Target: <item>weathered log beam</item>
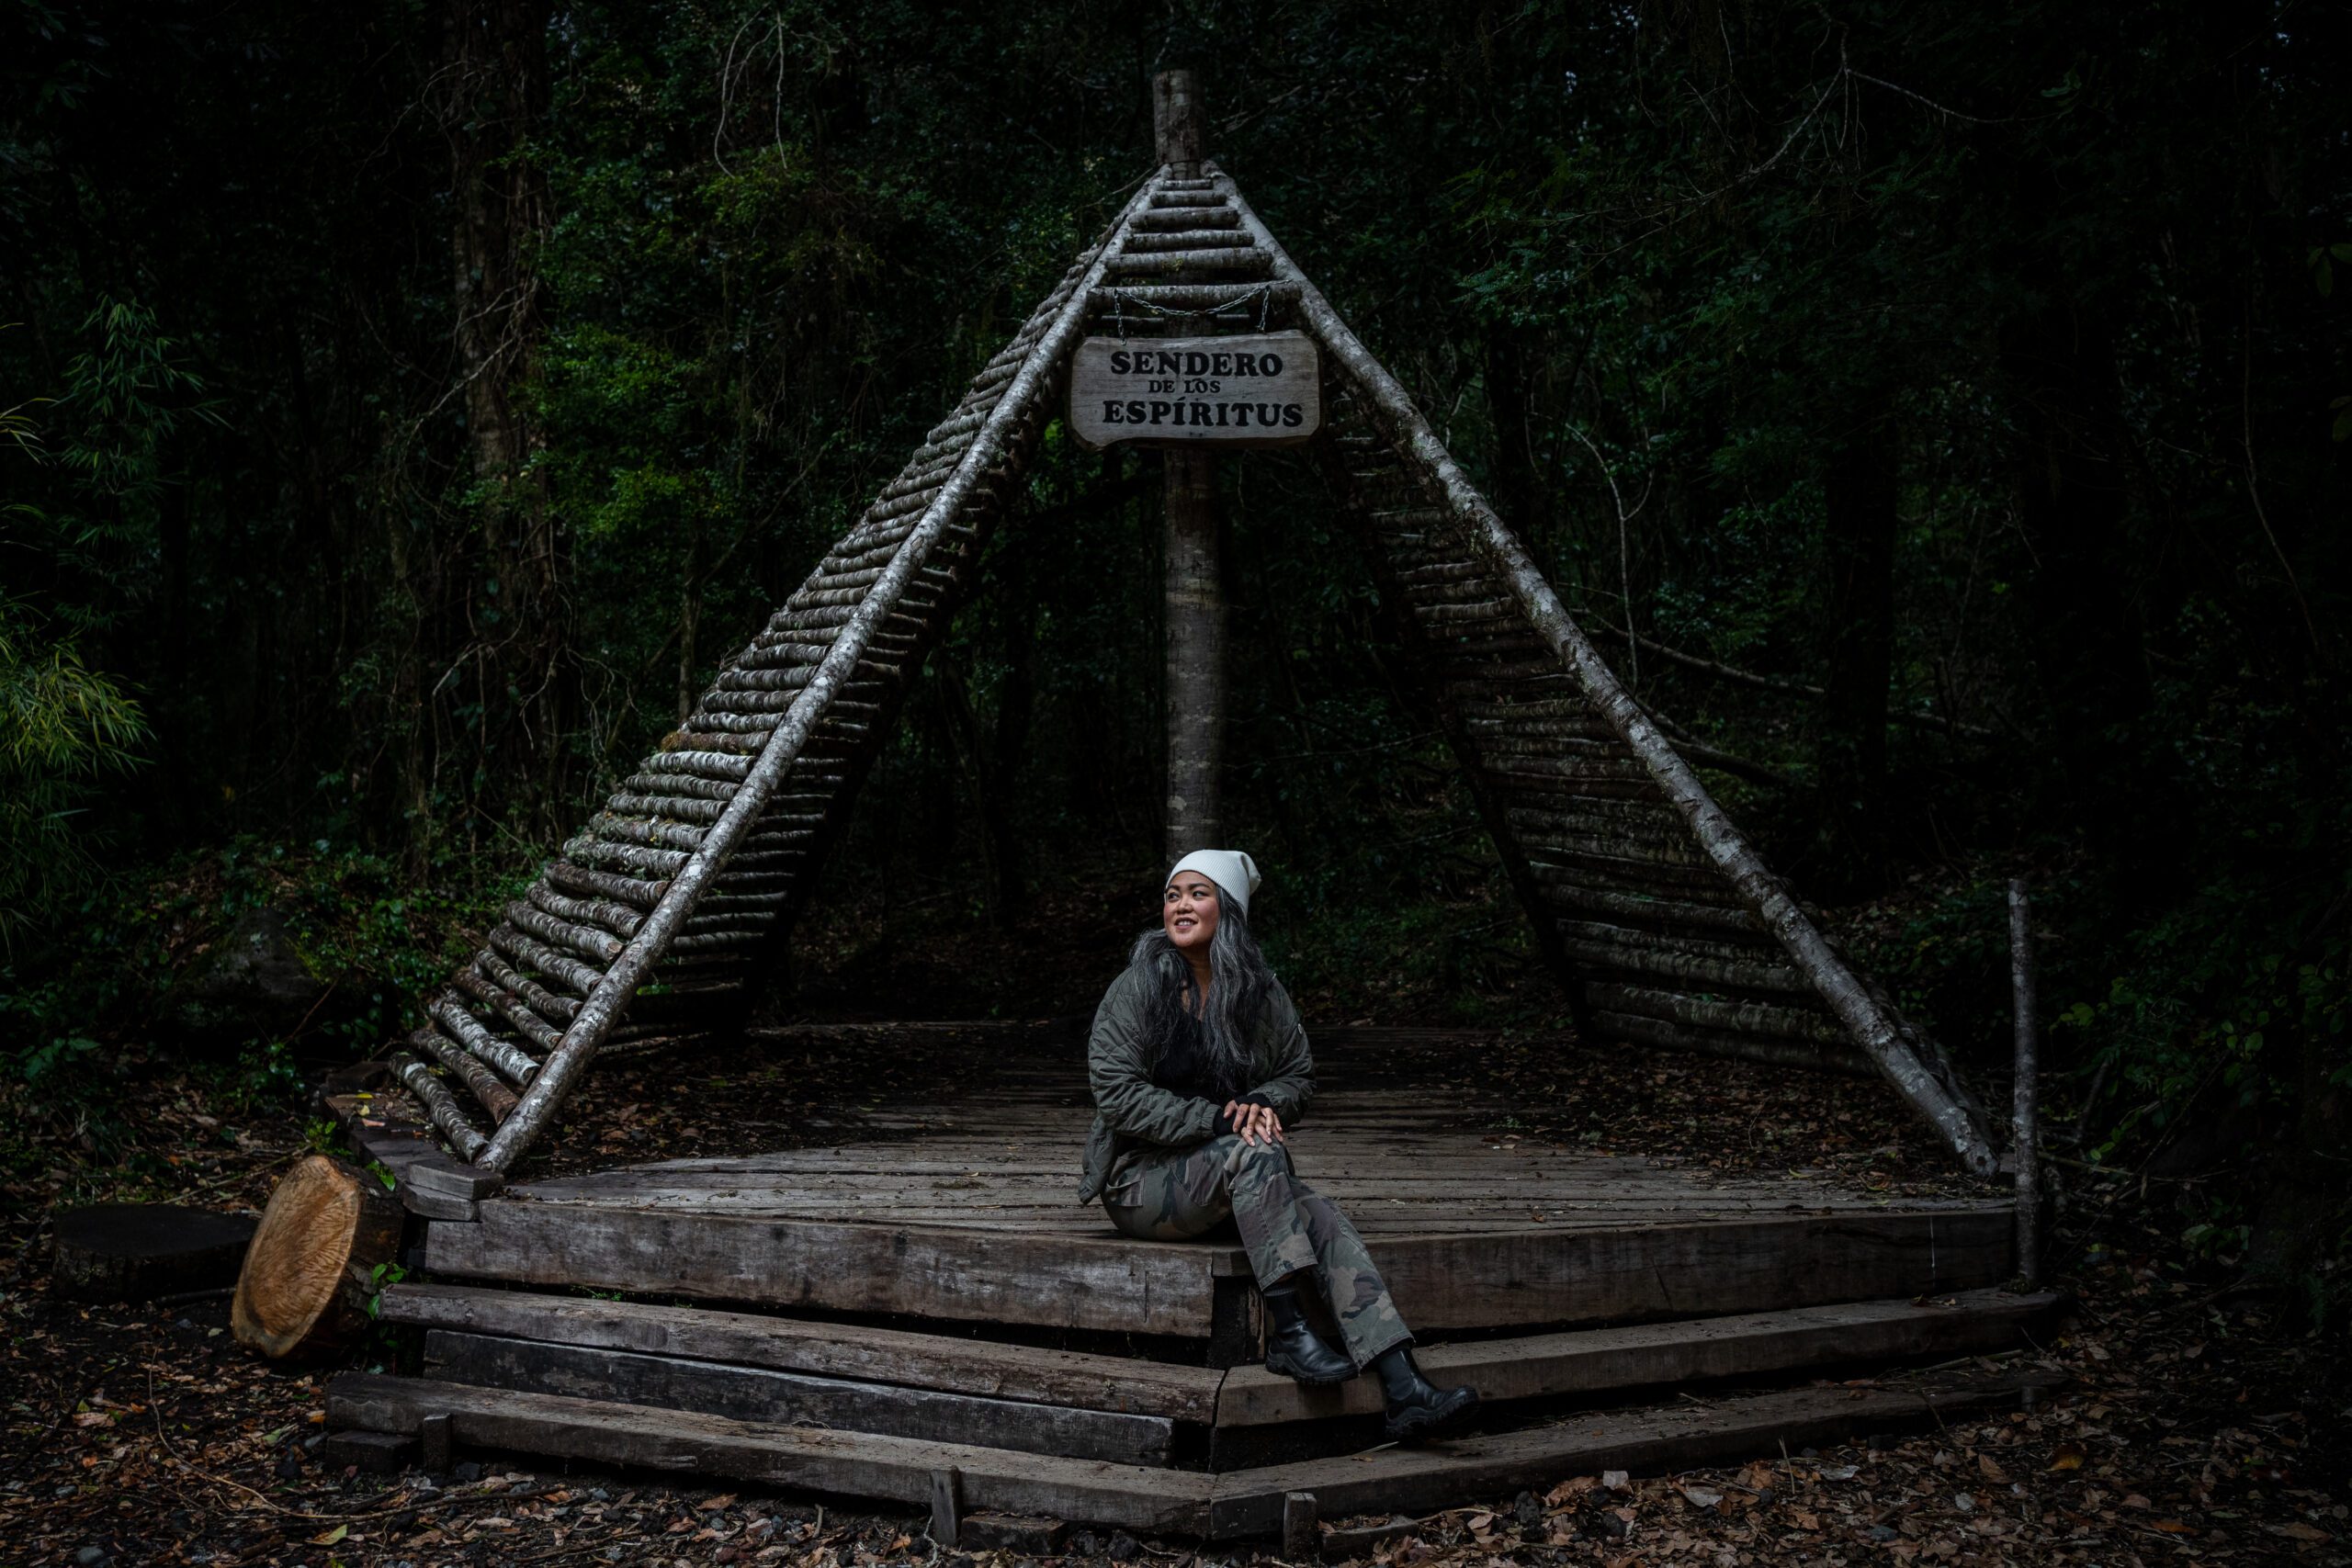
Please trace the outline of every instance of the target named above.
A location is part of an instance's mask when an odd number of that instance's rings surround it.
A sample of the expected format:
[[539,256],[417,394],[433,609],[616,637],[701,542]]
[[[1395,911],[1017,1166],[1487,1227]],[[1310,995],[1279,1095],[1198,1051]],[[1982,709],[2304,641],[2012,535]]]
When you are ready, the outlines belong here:
[[596,968],[560,953],[505,923],[493,929],[487,939],[488,945],[514,962],[578,991],[584,998],[592,994],[604,976]]
[[667,883],[621,876],[558,861],[548,863],[543,874],[551,885],[582,896],[601,897],[640,908],[651,908],[667,890]]
[[1878,1071],[1870,1058],[1849,1043],[1828,1044],[1766,1038],[1691,1027],[1665,1020],[1596,1010],[1592,1014],[1595,1030],[1606,1037],[1665,1048],[1810,1070],[1863,1077],[1875,1077]]
[[1595,1010],[1653,1018],[1734,1033],[1844,1044],[1847,1039],[1838,1022],[1826,1012],[1785,1007],[1765,1002],[1734,1000],[1613,982],[1593,982],[1587,986],[1587,994]]
[[526,897],[533,905],[556,918],[593,924],[624,938],[633,933],[643,919],[641,911],[619,902],[603,899],[581,899],[565,897],[543,883],[534,883],[526,891]]
[[518,1102],[513,1092],[501,1083],[484,1064],[458,1044],[442,1036],[437,1030],[428,1028],[413,1031],[406,1040],[411,1048],[438,1063],[461,1079],[495,1122],[503,1121]]
[[1559,662],[1575,671],[1583,688],[1684,816],[1708,852],[1894,1087],[1926,1118],[1969,1169],[1990,1176],[1998,1163],[1981,1113],[1946,1059],[1896,1019],[1842,961],[1710,795],[1692,770],[1640,709],[1564,607],[1524,547],[1472,485],[1403,388],[1363,345],[1250,209],[1230,180],[1220,177],[1216,187],[1273,263],[1277,277],[1299,284],[1301,316],[1343,375],[1355,382],[1393,438],[1421,468],[1438,496],[1509,581],[1528,620]]
[[502,911],[507,922],[515,928],[602,964],[609,964],[622,951],[626,943],[609,933],[558,919],[522,900],[510,901]]
[[577,1014],[578,1000],[555,995],[516,971],[493,951],[486,948],[476,955],[475,967],[486,980],[520,998],[534,1014],[551,1022],[566,1022]]
[[1258,283],[1183,283],[1128,284],[1095,290],[1089,307],[1098,317],[1105,314],[1136,327],[1152,324],[1155,309],[1193,313],[1229,308],[1246,308],[1253,312],[1262,304],[1271,313],[1296,305],[1296,290],[1278,282]]
[[546,1051],[560,1043],[560,1032],[549,1021],[550,1017],[560,1021],[569,1014],[551,1014],[544,1018],[515,993],[492,982],[477,966],[462,970],[453,979],[452,984],[472,999],[497,1013],[521,1033]]
[[1220,229],[1204,228],[1196,230],[1137,231],[1128,235],[1124,247],[1125,254],[1131,255],[1147,253],[1250,247],[1253,242],[1237,227]]
[[1107,269],[1108,276],[1122,278],[1143,276],[1161,278],[1222,275],[1265,276],[1271,269],[1270,258],[1252,248],[1222,248],[1218,249],[1143,253],[1114,257]]
[[406,1053],[398,1053],[388,1063],[397,1079],[409,1090],[424,1109],[430,1121],[463,1159],[472,1162],[488,1147],[489,1140],[472,1123],[449,1090],[424,1064]]
[[1597,976],[1609,970],[1724,988],[1781,992],[1812,997],[1810,982],[1793,966],[1727,960],[1684,952],[1679,943],[1662,938],[1648,943],[1580,941],[1563,935],[1563,951],[1586,973]]
[[1156,232],[1180,231],[1188,229],[1212,230],[1238,228],[1241,222],[1240,214],[1229,206],[1194,203],[1159,207],[1138,214],[1132,227],[1138,231]]
[[[674,868],[662,868],[673,885],[594,984],[559,1046],[551,1053],[514,1113],[506,1119],[478,1162],[503,1172],[540,1135],[638,990],[667,953],[704,891],[748,842],[772,836],[757,830],[769,798],[797,768],[802,753],[832,702],[854,678],[868,646],[888,629],[893,614],[960,510],[992,495],[991,471],[1008,459],[1014,436],[1036,430],[1033,406],[1047,392],[1084,322],[1086,299],[1125,230],[1149,204],[1157,181],[1145,186],[1062,289],[1049,325],[1039,327],[1034,345],[993,404],[974,429],[958,467],[910,528],[899,551],[855,609],[837,620],[822,610],[810,614],[840,627],[796,703],[762,739],[753,762],[726,810]],[[783,852],[773,858],[805,859],[805,852]],[[909,632],[920,636],[924,626],[910,619]],[[573,860],[604,856],[575,853],[566,847]]]
[[[426,1013],[469,1052],[517,1086],[526,1086],[538,1069],[537,1061],[513,1044],[498,1038],[453,996],[446,992],[432,998],[426,1005]],[[470,1086],[474,1080],[469,1075],[467,1080]]]

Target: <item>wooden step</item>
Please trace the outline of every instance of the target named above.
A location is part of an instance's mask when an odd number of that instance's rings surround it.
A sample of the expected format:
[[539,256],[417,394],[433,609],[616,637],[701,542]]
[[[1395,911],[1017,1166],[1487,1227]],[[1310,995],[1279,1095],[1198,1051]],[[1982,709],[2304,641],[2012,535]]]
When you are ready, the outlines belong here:
[[[2005,1350],[2020,1347],[2025,1332],[2054,1308],[2060,1298],[2050,1292],[2017,1295],[1991,1288],[1928,1301],[1881,1301],[1435,1346],[1414,1353],[1426,1376],[1442,1386],[1469,1383],[1489,1403],[1576,1395],[1743,1377],[1764,1377],[1806,1368]],[[1226,1371],[1216,1404],[1216,1424],[1228,1428],[1379,1414],[1384,1406],[1377,1380],[1363,1376],[1337,1387],[1311,1388],[1250,1365]]]
[[1223,1372],[1213,1369],[898,1330],[704,1309],[561,1297],[467,1286],[404,1282],[387,1287],[379,1299],[380,1319],[437,1329],[597,1349],[619,1350],[979,1396],[983,1398],[1210,1424],[1216,1419]]
[[1174,1462],[1175,1423],[1169,1418],[1013,1401],[656,1355],[436,1329],[426,1335],[423,1360],[430,1376],[476,1386],[563,1394],[759,1421],[784,1422],[861,1433],[977,1444],[996,1449],[1163,1468]]
[[[848,1312],[1204,1337],[1216,1331],[1221,1282],[1247,1280],[1246,1259],[1231,1245],[1146,1243],[1119,1238],[1097,1213],[1074,1207],[993,1228],[983,1213],[963,1225],[794,1217],[708,1213],[676,1192],[648,1207],[637,1195],[616,1190],[610,1202],[482,1201],[478,1222],[430,1224],[425,1265],[437,1275]],[[1690,1220],[1662,1214],[1649,1223],[1576,1228],[1541,1224],[1440,1235],[1369,1235],[1367,1244],[1407,1321],[1425,1336],[1463,1329],[1555,1326],[1736,1313],[1982,1289],[2011,1274],[2012,1221],[2006,1205],[1923,1213],[1856,1211]]]
[[1520,1489],[1542,1490],[1568,1476],[1617,1468],[1632,1473],[1659,1472],[1749,1459],[1775,1459],[1806,1447],[1823,1448],[1869,1434],[1928,1428],[1969,1411],[2008,1409],[2066,1382],[2063,1374],[2037,1372],[1954,1381],[1939,1388],[1809,1388],[1593,1416],[1415,1448],[1385,1448],[1352,1455],[1229,1472],[1216,1478],[1210,1506],[1211,1538],[1224,1540],[1275,1535],[1281,1529],[1284,1497],[1300,1492],[1313,1495],[1323,1517],[1374,1512],[1418,1514],[1468,1502],[1506,1499]]
[[1325,1517],[1377,1509],[1417,1512],[1551,1483],[1565,1475],[1609,1468],[1647,1472],[1748,1457],[1941,1422],[1956,1412],[2002,1408],[2062,1380],[2041,1374],[1973,1380],[1940,1388],[1805,1389],[1604,1416],[1409,1449],[1384,1448],[1348,1457],[1214,1474],[1036,1455],[979,1446],[798,1427],[602,1401],[354,1372],[328,1384],[328,1427],[416,1436],[427,1416],[447,1416],[450,1439],[471,1448],[729,1479],[759,1484],[922,1505],[929,1500],[934,1472],[957,1471],[967,1509],[1046,1517],[1163,1534],[1228,1540],[1270,1535],[1279,1529],[1285,1495],[1309,1492]]
[[[1238,1428],[1378,1415],[1382,1402],[1374,1379],[1314,1390],[1251,1366],[1218,1370],[960,1337],[703,1309],[550,1296],[473,1287],[400,1282],[379,1298],[381,1319],[427,1327],[426,1357],[444,1379],[740,1416],[748,1398],[760,1413],[806,1415],[826,1425],[908,1436],[970,1435],[955,1419],[1019,1427],[1023,1411],[1037,1417],[1034,1438],[992,1439],[997,1447],[1165,1464],[1170,1422]],[[1490,1404],[1776,1374],[1806,1368],[2012,1349],[2058,1300],[2049,1292],[2016,1296],[1996,1288],[1919,1302],[1899,1299],[1426,1347],[1416,1353],[1427,1374],[1445,1385],[1467,1382]],[[1064,1418],[1083,1414],[1105,1418],[1093,1425]]]
[[933,1472],[960,1470],[967,1508],[1052,1517],[1165,1533],[1205,1534],[1212,1478],[1205,1473],[1055,1457],[979,1446],[797,1427],[587,1399],[369,1374],[345,1374],[328,1386],[327,1424],[331,1427],[415,1435],[426,1415],[447,1415],[452,1441],[477,1449],[567,1458],[614,1466],[718,1476],[775,1486],[912,1504],[928,1503]]

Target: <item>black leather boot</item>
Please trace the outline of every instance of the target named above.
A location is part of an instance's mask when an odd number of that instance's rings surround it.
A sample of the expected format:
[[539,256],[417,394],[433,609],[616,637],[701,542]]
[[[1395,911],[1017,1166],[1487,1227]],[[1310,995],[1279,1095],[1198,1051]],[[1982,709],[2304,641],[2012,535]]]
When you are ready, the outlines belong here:
[[1476,1390],[1466,1385],[1441,1391],[1425,1380],[1412,1359],[1408,1343],[1391,1348],[1372,1363],[1385,1388],[1387,1439],[1400,1444],[1446,1436],[1470,1424],[1480,1398]]
[[1267,1371],[1314,1387],[1332,1385],[1352,1379],[1358,1371],[1351,1359],[1325,1344],[1307,1323],[1296,1287],[1286,1284],[1261,1291],[1268,1312],[1265,1365]]

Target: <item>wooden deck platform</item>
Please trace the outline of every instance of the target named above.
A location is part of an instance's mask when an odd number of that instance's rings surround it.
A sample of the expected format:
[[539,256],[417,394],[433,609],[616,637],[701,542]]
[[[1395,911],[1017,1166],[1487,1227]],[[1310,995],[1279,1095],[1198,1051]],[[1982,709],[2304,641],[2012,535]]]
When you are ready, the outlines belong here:
[[[910,1500],[927,1496],[934,1470],[957,1470],[968,1505],[1223,1537],[1263,1530],[1287,1491],[1329,1490],[1328,1513],[1376,1479],[1385,1496],[1438,1499],[1565,1465],[1701,1457],[1898,1425],[1947,1395],[1810,1399],[1800,1391],[1745,1394],[1695,1425],[1688,1410],[1561,1418],[1656,1391],[1770,1384],[1828,1369],[2015,1349],[2054,1298],[2007,1294],[2012,1220],[2006,1203],[1888,1199],[1805,1171],[1737,1179],[1532,1138],[1446,1079],[1441,1055],[1399,1064],[1323,1054],[1324,1092],[1291,1140],[1298,1170],[1353,1215],[1390,1281],[1432,1377],[1475,1383],[1490,1404],[1485,1435],[1363,1462],[1336,1458],[1379,1443],[1377,1387],[1306,1390],[1257,1368],[1256,1292],[1235,1236],[1176,1245],[1131,1243],[1075,1198],[1079,1150],[1091,1114],[1071,1046],[990,1065],[978,1088],[935,1103],[877,1105],[836,1113],[838,1143],[740,1157],[681,1159],[520,1184],[424,1231],[424,1261],[435,1279],[388,1289],[381,1316],[424,1328],[426,1379],[339,1379],[328,1407],[334,1425],[441,1433],[465,1443]],[[1966,1406],[2018,1398],[2016,1378],[1948,1395]]]
[[[1207,1338],[1219,1331],[1219,1296],[1246,1297],[1247,1260],[1232,1235],[1188,1245],[1131,1243],[1075,1198],[1080,1147],[1091,1113],[1075,1061],[1000,1068],[994,1088],[947,1102],[876,1108],[844,1128],[842,1144],[736,1158],[675,1160],[516,1186],[481,1206],[479,1221],[432,1225],[426,1260],[436,1274],[537,1285],[574,1285],[772,1306]],[[1425,1085],[1351,1087],[1345,1064],[1325,1061],[1327,1089],[1289,1140],[1299,1174],[1342,1206],[1365,1235],[1408,1322],[1426,1334],[1623,1322],[1981,1289],[2008,1278],[2012,1221],[2006,1203],[1889,1201],[1802,1174],[1737,1179],[1561,1147],[1491,1128],[1465,1093]]]

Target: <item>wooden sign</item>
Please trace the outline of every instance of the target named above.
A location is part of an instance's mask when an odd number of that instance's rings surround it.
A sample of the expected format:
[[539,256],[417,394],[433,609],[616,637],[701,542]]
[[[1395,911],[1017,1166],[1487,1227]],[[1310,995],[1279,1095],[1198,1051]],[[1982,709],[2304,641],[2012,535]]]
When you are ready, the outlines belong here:
[[1081,445],[1099,449],[1122,441],[1162,446],[1203,445],[1268,446],[1303,443],[1321,426],[1319,360],[1314,341],[1301,332],[1182,339],[1089,337],[1078,346],[1072,368],[1069,423]]

